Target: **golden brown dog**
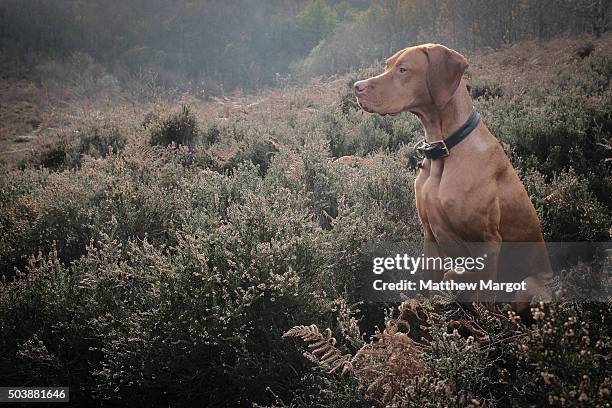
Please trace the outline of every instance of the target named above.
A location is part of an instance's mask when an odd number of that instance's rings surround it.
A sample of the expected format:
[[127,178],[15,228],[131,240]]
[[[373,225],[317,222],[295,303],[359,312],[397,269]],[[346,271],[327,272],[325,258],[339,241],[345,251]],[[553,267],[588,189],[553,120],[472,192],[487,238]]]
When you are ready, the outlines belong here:
[[[487,243],[487,269],[470,278],[500,280],[498,265],[502,242],[520,242],[541,243],[541,250],[532,252],[527,263],[519,268],[511,268],[512,281],[524,281],[528,289],[516,296],[514,305],[518,312],[528,310],[529,303],[535,296],[546,297],[546,286],[552,275],[537,215],[527,193],[500,144],[481,121],[468,136],[451,149],[448,156],[434,160],[425,158],[415,184],[417,209],[424,230],[425,256],[434,256],[444,251],[444,245],[471,242]],[[387,60],[384,72],[377,76],[354,83],[354,89],[361,107],[367,112],[385,115],[409,111],[416,115],[424,127],[426,141],[430,143],[445,139],[465,123],[473,111],[472,100],[462,76],[469,64],[462,55],[441,45],[427,44],[401,50]],[[444,280],[463,278],[451,270],[444,273]]]

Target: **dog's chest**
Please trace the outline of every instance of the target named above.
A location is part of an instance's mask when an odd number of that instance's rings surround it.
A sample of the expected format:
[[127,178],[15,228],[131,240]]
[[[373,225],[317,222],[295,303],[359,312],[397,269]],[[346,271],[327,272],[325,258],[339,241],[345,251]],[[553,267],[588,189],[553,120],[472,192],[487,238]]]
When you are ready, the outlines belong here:
[[448,183],[442,184],[442,178],[434,172],[424,168],[419,174],[415,183],[416,196],[418,213],[422,223],[433,234],[433,238],[437,241],[452,241],[464,239],[463,235],[467,233],[469,235],[470,226],[465,224],[468,200],[460,194],[460,189],[455,186],[449,187]]
[[442,201],[440,197],[440,180],[430,177],[424,180],[421,184],[417,186],[416,197],[419,210],[419,214],[422,220],[430,225],[440,222],[443,217],[443,212]]

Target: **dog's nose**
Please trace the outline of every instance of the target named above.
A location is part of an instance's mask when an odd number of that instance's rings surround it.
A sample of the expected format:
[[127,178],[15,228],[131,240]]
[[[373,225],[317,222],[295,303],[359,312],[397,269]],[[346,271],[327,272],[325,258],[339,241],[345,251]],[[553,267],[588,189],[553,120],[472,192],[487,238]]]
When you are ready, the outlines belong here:
[[367,88],[367,80],[360,80],[362,81],[357,81],[354,85],[354,90],[356,94],[363,93]]

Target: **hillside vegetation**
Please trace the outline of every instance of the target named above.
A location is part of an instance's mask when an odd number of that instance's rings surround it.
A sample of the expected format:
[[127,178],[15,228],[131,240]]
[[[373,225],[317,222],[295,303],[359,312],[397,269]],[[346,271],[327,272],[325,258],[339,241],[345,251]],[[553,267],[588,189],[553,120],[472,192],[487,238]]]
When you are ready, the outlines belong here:
[[[137,406],[231,406],[308,407],[563,406],[604,407],[611,399],[610,369],[612,306],[608,303],[555,303],[535,309],[536,325],[528,329],[508,309],[496,314],[483,308],[459,313],[430,304],[363,305],[356,288],[362,244],[379,239],[419,241],[422,233],[415,210],[413,184],[419,163],[412,147],[422,136],[421,125],[408,113],[392,117],[365,114],[357,106],[349,85],[379,69],[375,67],[346,75],[247,95],[238,93],[205,101],[190,94],[154,94],[143,104],[100,76],[83,77],[70,86],[41,86],[32,80],[1,79],[3,161],[0,190],[0,384],[70,385],[74,404]],[[612,224],[612,87],[612,39],[608,35],[543,43],[527,42],[494,51],[484,49],[470,53],[469,86],[485,123],[503,144],[536,207],[547,241],[608,241]],[[314,348],[305,357],[303,345],[290,336],[302,337],[339,356],[364,352],[333,374]],[[475,329],[469,337],[447,330],[451,311],[454,319],[469,321]],[[405,332],[427,331],[428,345],[416,345]],[[95,70],[95,62],[85,58],[78,63]],[[299,329],[282,338],[293,326],[317,324]],[[375,324],[383,330],[371,339]]]
[[560,35],[590,34],[600,36],[610,29],[612,9],[608,0],[542,0],[509,1],[472,0],[465,2],[449,0],[261,0],[255,2],[248,0],[104,0],[3,0],[0,5],[0,69],[4,75],[19,78],[33,76],[46,81],[92,78],[99,75],[105,87],[120,86],[138,95],[137,83],[144,87],[155,85],[166,90],[176,88],[204,97],[221,94],[238,88],[251,90],[270,85],[277,85],[322,74],[344,73],[365,66],[408,44],[438,41],[460,50],[502,46],[526,40],[548,40]]

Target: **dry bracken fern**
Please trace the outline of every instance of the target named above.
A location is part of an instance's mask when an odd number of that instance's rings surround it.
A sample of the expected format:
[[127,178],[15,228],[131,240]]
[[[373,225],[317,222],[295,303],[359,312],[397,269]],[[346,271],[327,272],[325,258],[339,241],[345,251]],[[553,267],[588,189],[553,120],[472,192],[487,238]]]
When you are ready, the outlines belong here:
[[419,344],[414,342],[406,333],[399,331],[398,327],[409,327],[409,322],[397,319],[389,322],[385,330],[374,335],[371,342],[364,346],[353,356],[338,349],[336,340],[328,327],[322,334],[316,325],[304,326],[297,326],[285,333],[282,337],[298,337],[307,343],[310,351],[306,356],[335,373],[340,372],[344,375],[351,374],[365,387],[370,396],[384,403],[390,401],[403,384],[425,372],[426,368],[421,358],[423,352]]
[[423,353],[420,347],[405,333],[399,332],[396,325],[388,325],[384,331],[376,333],[371,343],[365,345],[354,357],[352,363],[359,381],[367,386],[367,390],[369,394],[385,403],[389,402],[402,385],[407,383],[425,372],[426,367],[421,358]]
[[337,341],[332,335],[331,329],[327,328],[322,334],[316,325],[308,326],[295,326],[284,334],[283,337],[298,337],[307,343],[310,351],[306,353],[306,357],[324,366],[329,367],[331,373],[341,372],[344,375],[352,372],[353,368],[351,362],[352,356],[347,353],[343,353],[336,347]]

